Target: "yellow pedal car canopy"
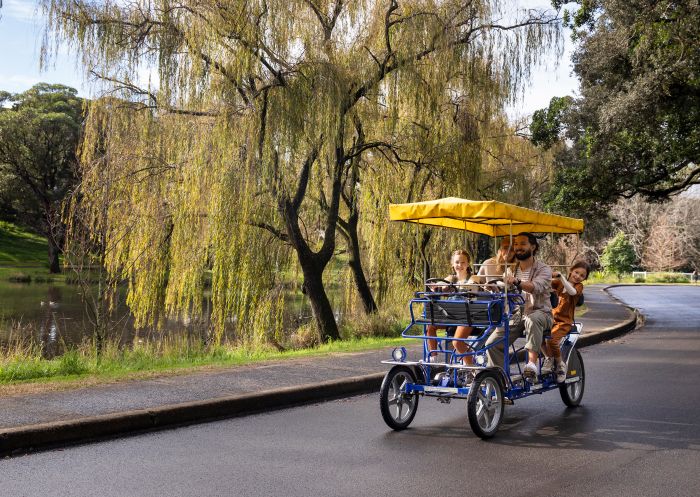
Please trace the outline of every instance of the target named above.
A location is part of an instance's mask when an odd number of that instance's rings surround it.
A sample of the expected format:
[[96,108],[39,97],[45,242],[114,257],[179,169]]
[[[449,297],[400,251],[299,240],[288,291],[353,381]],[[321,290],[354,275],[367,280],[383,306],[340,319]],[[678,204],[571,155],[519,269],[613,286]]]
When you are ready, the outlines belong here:
[[492,237],[514,235],[520,232],[545,233],[572,233],[580,234],[584,228],[584,220],[566,217],[534,210],[496,201],[475,201],[450,197],[431,201],[389,205],[389,215],[391,221],[402,221],[450,228],[488,235]]

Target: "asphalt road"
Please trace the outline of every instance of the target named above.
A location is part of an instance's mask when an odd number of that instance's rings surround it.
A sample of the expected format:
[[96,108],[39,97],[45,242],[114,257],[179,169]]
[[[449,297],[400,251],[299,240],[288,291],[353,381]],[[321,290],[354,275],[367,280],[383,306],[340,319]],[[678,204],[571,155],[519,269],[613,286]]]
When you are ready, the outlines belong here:
[[622,338],[581,350],[588,375],[582,407],[566,410],[556,391],[518,401],[507,408],[505,421],[496,437],[487,443],[475,437],[469,429],[464,401],[443,405],[432,399],[421,399],[416,419],[408,430],[395,433],[383,424],[375,394],[230,420],[0,460],[0,496],[247,496],[410,496],[464,494],[484,496],[652,496],[695,497],[700,495],[700,314],[700,287],[664,287],[616,287],[614,294],[647,314],[646,326]]

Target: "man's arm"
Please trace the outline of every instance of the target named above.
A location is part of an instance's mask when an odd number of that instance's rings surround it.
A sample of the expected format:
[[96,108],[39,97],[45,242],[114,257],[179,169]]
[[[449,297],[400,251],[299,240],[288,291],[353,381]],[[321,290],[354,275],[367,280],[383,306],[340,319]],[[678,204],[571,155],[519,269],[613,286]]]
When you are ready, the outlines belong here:
[[[552,270],[547,264],[541,264],[531,277],[530,281],[521,281],[520,288],[524,291],[533,295],[538,294],[550,293],[551,288]],[[535,270],[534,266],[531,270]]]

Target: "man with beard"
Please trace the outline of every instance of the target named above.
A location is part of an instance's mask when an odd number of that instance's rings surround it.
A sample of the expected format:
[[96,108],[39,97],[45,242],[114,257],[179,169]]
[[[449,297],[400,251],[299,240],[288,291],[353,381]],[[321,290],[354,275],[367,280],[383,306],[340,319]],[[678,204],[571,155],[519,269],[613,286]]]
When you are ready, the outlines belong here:
[[[522,320],[511,327],[508,346],[524,334],[526,341],[525,347],[528,354],[528,361],[524,368],[523,373],[525,379],[532,382],[536,381],[538,370],[538,354],[542,344],[544,330],[551,328],[553,324],[552,311],[550,300],[552,270],[548,265],[534,258],[540,246],[536,237],[530,233],[524,232],[515,236],[513,242],[513,249],[517,262],[514,274],[509,274],[506,278],[506,283],[514,286],[523,292],[525,304]],[[486,346],[493,345],[488,351],[489,364],[504,368],[504,329],[498,328],[489,338],[486,342]]]

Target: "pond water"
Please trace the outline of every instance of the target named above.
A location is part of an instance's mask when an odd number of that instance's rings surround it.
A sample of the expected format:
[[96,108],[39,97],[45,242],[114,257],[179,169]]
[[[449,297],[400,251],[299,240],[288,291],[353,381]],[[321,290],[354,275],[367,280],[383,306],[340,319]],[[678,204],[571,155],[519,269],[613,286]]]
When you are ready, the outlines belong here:
[[[66,346],[77,344],[92,337],[94,327],[91,321],[87,306],[83,301],[80,286],[58,283],[17,283],[0,281],[0,347],[19,339],[30,340],[41,346],[44,357],[52,357],[61,353]],[[152,336],[173,333],[184,333],[204,337],[209,326],[208,317],[196,322],[186,322],[170,319],[165,322],[162,331],[157,333],[136,330],[133,325],[133,318],[124,302],[126,291],[121,291],[119,300],[109,326],[109,338],[124,344],[129,343],[138,338],[148,339]],[[284,318],[286,329],[292,328],[311,319],[311,311],[307,300],[301,293],[291,293],[286,297],[289,303]],[[206,316],[210,313],[210,299],[205,295],[203,306]]]

